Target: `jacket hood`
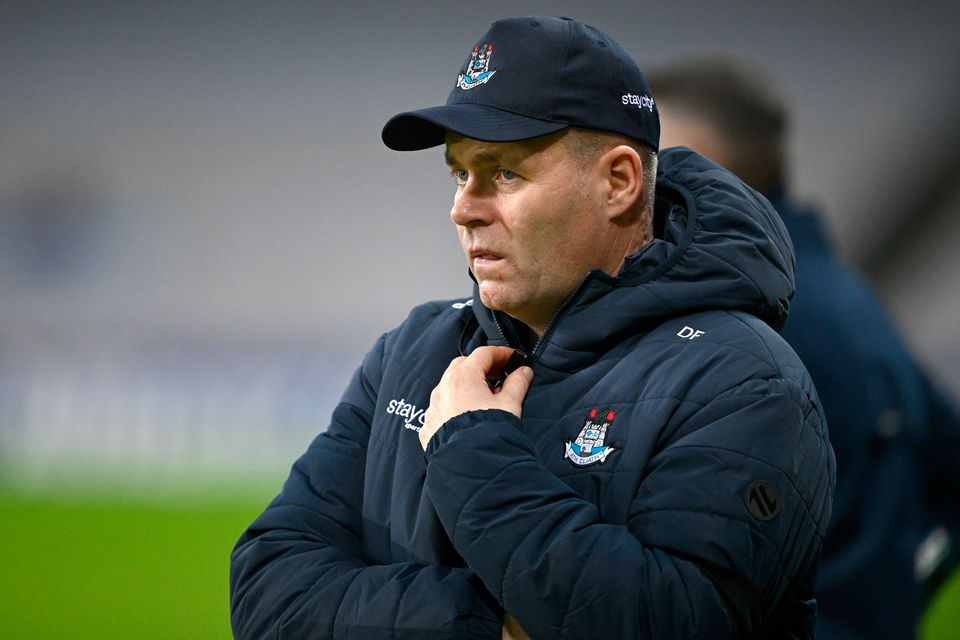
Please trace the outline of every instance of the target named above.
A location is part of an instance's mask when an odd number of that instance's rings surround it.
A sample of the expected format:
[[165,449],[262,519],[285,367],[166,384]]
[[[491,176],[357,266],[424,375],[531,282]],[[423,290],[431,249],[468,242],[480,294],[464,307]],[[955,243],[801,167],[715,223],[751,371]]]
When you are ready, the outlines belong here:
[[[538,345],[534,357],[549,351],[564,353],[600,352],[629,333],[643,334],[671,318],[709,310],[738,310],[753,314],[778,330],[783,325],[794,289],[794,252],[787,232],[773,205],[727,170],[687,148],[679,147],[660,151],[655,212],[655,239],[627,260],[617,277],[593,270],[560,309]],[[519,333],[509,316],[484,308],[475,285],[473,310],[490,343],[520,345]]]

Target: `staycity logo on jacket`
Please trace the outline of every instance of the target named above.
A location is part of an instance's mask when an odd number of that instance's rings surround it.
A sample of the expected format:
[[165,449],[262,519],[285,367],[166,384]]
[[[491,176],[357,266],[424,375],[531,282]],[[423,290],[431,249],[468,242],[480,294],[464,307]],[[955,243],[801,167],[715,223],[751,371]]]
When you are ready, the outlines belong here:
[[463,90],[468,90],[485,83],[490,80],[496,72],[496,69],[490,70],[489,66],[492,57],[493,47],[491,43],[476,45],[473,49],[470,60],[464,72],[458,76],[457,86]]
[[592,408],[583,427],[575,440],[566,442],[565,447],[564,458],[569,460],[573,465],[583,467],[598,463],[603,463],[617,448],[606,443],[607,436],[616,414],[612,409],[601,413],[597,408]]
[[400,416],[404,419],[404,428],[419,432],[425,423],[425,414],[426,408],[421,409],[416,405],[406,402],[404,398],[389,400],[386,410],[388,414]]

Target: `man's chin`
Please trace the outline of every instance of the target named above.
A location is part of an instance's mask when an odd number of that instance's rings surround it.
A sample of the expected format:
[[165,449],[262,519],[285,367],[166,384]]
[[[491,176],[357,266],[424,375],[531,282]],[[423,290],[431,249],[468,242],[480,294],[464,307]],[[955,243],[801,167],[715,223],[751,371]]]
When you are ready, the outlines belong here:
[[497,311],[526,324],[527,310],[523,305],[518,304],[516,300],[503,295],[489,294],[485,294],[481,289],[480,299],[484,307],[493,311]]
[[487,282],[481,282],[479,287],[480,299],[484,306],[492,310],[505,312],[509,314],[514,305],[510,304],[510,300],[499,284]]

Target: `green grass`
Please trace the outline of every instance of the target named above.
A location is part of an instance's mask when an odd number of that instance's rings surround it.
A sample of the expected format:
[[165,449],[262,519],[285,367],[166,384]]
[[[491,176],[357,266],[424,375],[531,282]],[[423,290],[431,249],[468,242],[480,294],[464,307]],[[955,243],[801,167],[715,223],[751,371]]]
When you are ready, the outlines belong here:
[[143,506],[127,503],[112,504],[102,501],[90,503],[29,499],[0,494],[0,571],[0,637],[21,639],[90,638],[172,638],[185,639],[230,638],[228,599],[228,557],[235,540],[269,500],[270,492],[239,502],[234,498],[225,506],[211,502],[180,507],[154,503]]
[[935,595],[922,621],[920,637],[924,640],[954,640],[960,638],[960,571],[954,571],[954,573]]
[[[160,499],[155,494],[138,503],[129,496],[111,499],[103,495],[92,501],[73,496],[67,501],[25,496],[0,489],[0,638],[31,639],[200,639],[230,638],[228,611],[228,555],[236,539],[270,499],[279,485],[238,497],[234,494],[218,499],[216,494],[168,495]],[[955,574],[934,600],[921,628],[923,640],[960,638],[960,574]]]

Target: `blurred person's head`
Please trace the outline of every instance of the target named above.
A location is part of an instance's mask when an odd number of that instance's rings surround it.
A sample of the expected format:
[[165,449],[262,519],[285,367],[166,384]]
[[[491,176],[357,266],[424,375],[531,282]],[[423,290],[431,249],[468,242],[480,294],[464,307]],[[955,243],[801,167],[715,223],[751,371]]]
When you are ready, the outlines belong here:
[[788,115],[782,98],[763,73],[738,60],[713,56],[686,59],[660,67],[647,74],[647,79],[659,105],[661,117],[661,147],[687,146],[726,167],[758,191],[767,193],[784,182]]
[[470,51],[445,105],[398,114],[383,129],[383,141],[394,150],[413,150],[446,145],[446,160],[457,186],[451,216],[484,305],[519,319],[539,335],[562,303],[592,269],[616,276],[627,257],[652,239],[652,214],[659,129],[656,107],[641,71],[619,43],[602,31],[569,19],[526,17],[496,21]]

